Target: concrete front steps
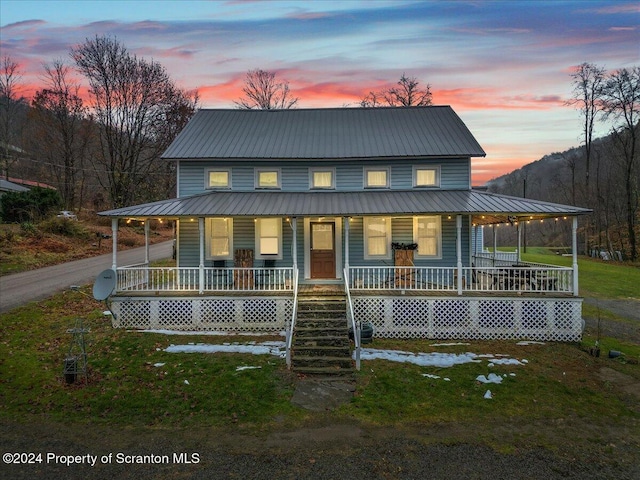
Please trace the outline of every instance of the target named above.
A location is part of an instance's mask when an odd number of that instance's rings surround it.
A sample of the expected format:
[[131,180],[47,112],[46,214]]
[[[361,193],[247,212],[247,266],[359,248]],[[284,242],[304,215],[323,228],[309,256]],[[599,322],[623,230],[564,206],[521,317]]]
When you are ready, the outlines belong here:
[[346,316],[346,301],[344,295],[300,296],[298,301],[297,320],[294,335],[292,353],[292,370],[298,373],[330,376],[351,374],[355,371],[352,359]]

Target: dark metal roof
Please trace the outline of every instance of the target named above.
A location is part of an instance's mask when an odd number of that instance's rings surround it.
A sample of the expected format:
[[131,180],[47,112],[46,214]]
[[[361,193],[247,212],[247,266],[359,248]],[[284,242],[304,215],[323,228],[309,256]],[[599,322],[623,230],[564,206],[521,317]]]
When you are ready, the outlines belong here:
[[388,190],[384,191],[334,192],[266,192],[260,191],[238,192],[213,192],[101,212],[100,215],[114,217],[186,217],[209,216],[346,216],[416,214],[494,214],[550,216],[587,214],[592,210],[582,208],[471,190]]
[[231,110],[209,109],[199,110],[165,152],[162,158],[169,159],[336,159],[408,157],[472,157],[485,156],[485,152],[459,117],[450,106],[431,106],[427,107],[375,108],[295,109],[283,110]]

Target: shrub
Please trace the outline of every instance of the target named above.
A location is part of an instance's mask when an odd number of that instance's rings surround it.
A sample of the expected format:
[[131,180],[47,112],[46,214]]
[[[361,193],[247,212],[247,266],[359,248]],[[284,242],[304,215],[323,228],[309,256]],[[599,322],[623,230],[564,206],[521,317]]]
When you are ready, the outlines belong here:
[[37,226],[30,222],[24,222],[20,224],[22,234],[29,237],[37,237],[41,235],[41,232],[38,231]]
[[42,231],[48,233],[63,235],[68,237],[89,238],[91,233],[80,223],[75,221],[70,221],[66,219],[54,217],[40,223],[39,226]]
[[54,190],[39,187],[35,187],[30,190],[25,192],[9,192],[0,197],[0,211],[3,221],[20,223],[25,222],[34,222],[41,218],[45,218],[53,212],[59,209],[62,203],[61,198],[58,192]]

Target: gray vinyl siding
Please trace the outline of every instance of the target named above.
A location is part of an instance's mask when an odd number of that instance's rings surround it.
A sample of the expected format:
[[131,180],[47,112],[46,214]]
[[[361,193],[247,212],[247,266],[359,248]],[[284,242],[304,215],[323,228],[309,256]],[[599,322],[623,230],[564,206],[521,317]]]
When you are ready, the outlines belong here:
[[286,191],[306,191],[310,189],[309,169],[314,167],[333,168],[336,173],[336,191],[358,191],[364,189],[364,168],[390,168],[390,188],[404,190],[413,189],[413,166],[440,166],[440,189],[468,189],[470,176],[470,158],[459,158],[457,159],[421,159],[397,161],[391,160],[379,160],[339,162],[253,162],[249,165],[245,162],[182,161],[178,162],[179,176],[178,197],[184,197],[209,191],[205,188],[206,171],[210,169],[231,169],[231,189],[235,191],[250,191],[255,189],[255,167],[280,169],[281,174],[281,190]]
[[[453,266],[457,265],[456,242],[456,221],[454,216],[450,219],[442,215],[442,259],[414,259],[415,266]],[[394,262],[393,258],[386,260],[369,260],[364,257],[363,217],[352,219],[350,226],[349,262],[351,266],[392,266]],[[403,217],[399,218],[392,218],[392,243],[413,243],[413,217]],[[463,217],[462,236],[462,257],[463,265],[468,265],[469,255],[469,222],[468,217]]]
[[[179,225],[180,248],[178,254],[178,265],[182,267],[191,267],[199,265],[199,243],[198,222],[182,220]],[[456,247],[456,224],[455,215],[449,220],[445,214],[442,218],[442,259],[414,259],[415,266],[455,266],[457,262]],[[351,266],[390,266],[394,264],[393,257],[387,260],[369,260],[364,258],[363,217],[356,217],[350,222],[349,233],[349,262]],[[253,249],[255,254],[255,223],[253,218],[245,217],[237,217],[233,219],[234,249]],[[392,218],[392,243],[413,243],[413,217]],[[283,218],[283,259],[276,261],[276,267],[292,267],[292,245],[293,233],[289,223]],[[299,271],[302,279],[304,272],[304,224],[303,219],[299,217],[297,232],[297,252]],[[462,238],[462,257],[463,265],[469,265],[470,252],[469,248],[470,238],[469,217],[463,217]],[[264,261],[260,259],[254,259],[254,266],[261,267]],[[212,266],[212,260],[205,260],[205,266]],[[227,262],[228,267],[233,267],[233,259]]]
[[[181,220],[179,224],[179,230],[180,246],[178,256],[178,266],[183,267],[192,267],[200,264],[198,221]],[[233,249],[254,249],[254,267],[259,267],[263,266],[263,260],[255,257],[257,253],[255,247],[255,223],[253,217],[234,217],[233,222]],[[293,264],[291,255],[292,237],[292,230],[289,224],[284,218],[282,222],[283,232],[283,259],[276,261],[276,267],[288,267]],[[299,262],[303,261],[303,244],[301,239],[303,234],[302,227],[298,228],[299,241],[298,250]],[[213,266],[213,260],[205,260],[205,266]],[[227,267],[233,267],[233,259],[227,261]]]

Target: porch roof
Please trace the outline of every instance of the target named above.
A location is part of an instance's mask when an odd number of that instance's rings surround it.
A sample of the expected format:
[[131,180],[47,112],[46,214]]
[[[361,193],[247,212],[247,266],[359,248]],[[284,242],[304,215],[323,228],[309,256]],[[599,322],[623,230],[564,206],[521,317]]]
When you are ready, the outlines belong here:
[[589,209],[497,194],[474,190],[387,190],[383,191],[318,192],[314,191],[295,192],[283,191],[245,191],[211,192],[182,198],[172,199],[100,212],[101,216],[136,218],[163,217],[176,218],[182,217],[229,216],[337,216],[443,214],[497,215],[549,217],[567,215],[578,215],[590,213]]

